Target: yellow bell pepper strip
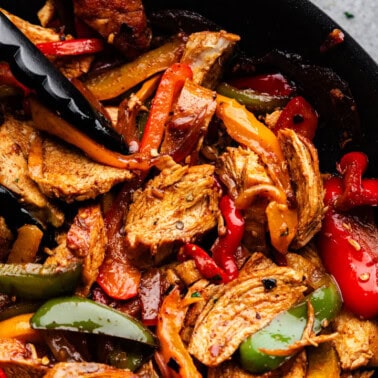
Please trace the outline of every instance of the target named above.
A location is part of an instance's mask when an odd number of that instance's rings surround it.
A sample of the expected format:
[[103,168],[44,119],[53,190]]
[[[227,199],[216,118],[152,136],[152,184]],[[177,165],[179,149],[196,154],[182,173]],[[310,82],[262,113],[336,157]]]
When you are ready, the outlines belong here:
[[289,209],[286,204],[279,203],[275,201],[271,201],[268,205],[265,212],[266,212],[269,230],[270,238],[271,242],[275,249],[281,253],[286,253],[291,242],[294,238],[297,230],[298,220],[297,211],[294,209]]
[[0,322],[0,338],[15,338],[21,341],[34,343],[35,342],[41,342],[43,340],[39,331],[32,328],[31,329],[30,320],[34,313],[27,313],[25,314],[18,315]]
[[165,297],[159,312],[156,332],[160,343],[159,357],[163,360],[164,364],[168,367],[172,377],[177,378],[199,378],[203,376],[198,371],[181,338],[179,333],[183,323],[188,305],[202,299],[189,296],[186,302],[181,300],[179,289],[176,287]]
[[7,263],[30,263],[34,262],[41,242],[43,237],[43,233],[40,228],[35,225],[26,224],[22,226],[18,229],[18,233],[17,238],[13,244],[10,252],[7,259]]
[[145,53],[133,61],[106,71],[87,79],[85,83],[95,96],[100,100],[107,100],[118,96],[157,73],[163,71],[179,60],[182,54],[184,47],[184,40],[177,38],[155,49]]
[[130,169],[135,169],[144,171],[149,169],[152,164],[151,160],[141,155],[136,154],[130,155],[124,155],[110,150],[99,144],[72,126],[53,112],[49,110],[37,100],[30,96],[30,106],[32,118],[34,122],[35,127],[40,130],[54,135],[67,142],[77,147],[87,154],[90,158],[99,163],[117,168]]
[[[297,229],[297,212],[293,205],[295,201],[288,172],[285,166],[285,160],[278,140],[273,132],[256,118],[253,113],[249,112],[246,107],[235,100],[218,94],[216,114],[224,123],[228,133],[234,140],[250,149],[260,156],[267,168],[274,183],[278,190],[272,193],[271,189],[268,193],[268,197],[272,197],[269,205],[266,211],[272,245],[281,253],[286,253],[287,249],[294,237]],[[234,199],[237,207],[243,209],[249,205],[248,201],[244,198],[238,199]]]
[[157,151],[160,146],[163,136],[165,128],[165,125],[169,117],[173,104],[184,84],[186,79],[192,79],[193,74],[189,65],[182,63],[175,63],[165,71],[158,86],[156,94],[153,100],[150,112],[140,145],[140,152],[153,155],[152,151]]

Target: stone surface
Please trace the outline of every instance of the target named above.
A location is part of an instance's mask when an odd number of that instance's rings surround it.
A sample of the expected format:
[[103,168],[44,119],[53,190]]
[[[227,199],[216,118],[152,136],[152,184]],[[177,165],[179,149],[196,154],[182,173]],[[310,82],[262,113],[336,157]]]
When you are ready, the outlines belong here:
[[341,28],[352,36],[366,51],[378,64],[378,0],[311,0],[312,2],[331,17]]

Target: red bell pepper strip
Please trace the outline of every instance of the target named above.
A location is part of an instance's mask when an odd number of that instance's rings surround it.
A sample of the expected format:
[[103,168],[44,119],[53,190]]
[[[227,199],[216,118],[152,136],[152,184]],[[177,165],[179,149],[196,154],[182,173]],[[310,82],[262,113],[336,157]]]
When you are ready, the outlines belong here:
[[0,378],[7,378],[7,376],[2,368],[1,370],[0,368]]
[[32,91],[27,87],[25,86],[15,78],[10,69],[9,64],[4,62],[0,62],[0,84],[3,84],[12,86],[20,88],[24,93],[25,96],[29,95]]
[[217,238],[211,249],[214,260],[226,273],[229,281],[237,278],[239,271],[236,262],[235,254],[237,249],[240,245],[244,232],[245,224],[244,219],[240,210],[236,209],[235,203],[229,195],[224,195],[221,199],[219,204],[221,212],[225,220],[227,229],[226,234]]
[[344,192],[336,199],[335,207],[340,211],[346,211],[354,207],[363,205],[378,206],[378,179],[363,179],[362,177],[366,170],[368,165],[368,158],[363,152],[351,152],[344,155],[341,159],[337,167],[338,171],[343,175],[343,180]]
[[161,143],[164,134],[165,126],[171,111],[173,103],[184,84],[186,79],[192,79],[192,71],[189,65],[181,63],[175,63],[165,71],[162,77],[153,100],[151,108],[140,145],[140,152],[150,154],[152,150],[157,152]]
[[194,260],[197,268],[203,277],[212,280],[219,280],[224,283],[229,281],[228,277],[224,270],[218,266],[214,260],[207,252],[197,245],[188,243],[183,246],[183,247],[178,256],[179,261],[184,261],[190,258]]
[[[337,205],[339,199],[343,197],[342,204],[346,203],[348,196],[344,196],[344,190],[348,185],[344,182],[353,179],[359,180],[355,177],[350,177],[350,173],[343,178],[339,177],[332,177],[325,181],[324,186],[326,191],[324,201],[327,208],[320,233],[317,241],[320,255],[327,270],[334,276],[341,290],[345,306],[358,315],[365,318],[375,318],[378,314],[378,229],[374,221],[374,217],[367,212],[372,209],[366,207],[352,210],[348,213],[338,210]],[[350,155],[341,161],[350,167],[350,159],[354,155]],[[362,200],[351,204],[348,208],[360,206]],[[360,167],[361,160],[357,159],[356,165]],[[355,197],[351,196],[352,202]],[[357,154],[357,158],[362,157]]]
[[157,325],[158,316],[159,310],[161,304],[162,296],[161,297],[162,280],[161,275],[159,269],[151,269],[143,273],[141,279],[139,291],[139,296],[141,304],[142,309],[141,314],[143,324],[147,326],[153,326]]
[[141,272],[135,267],[131,263],[128,259],[124,246],[124,237],[120,231],[122,226],[123,218],[128,206],[132,192],[140,183],[137,179],[124,185],[114,202],[111,208],[105,215],[105,224],[107,228],[108,245],[106,251],[104,261],[100,267],[98,276],[96,280],[107,295],[116,299],[125,300],[133,297],[137,295],[141,278]]
[[277,121],[274,131],[276,133],[281,129],[289,128],[293,130],[299,134],[309,139],[309,140],[313,140],[317,129],[318,123],[318,116],[316,112],[310,104],[301,96],[297,96],[290,100],[283,110]]
[[257,91],[261,93],[265,93],[270,95],[281,96],[288,96],[292,94],[294,90],[294,88],[282,74],[278,73],[273,73],[269,74],[264,74],[253,76],[243,77],[232,79],[227,82],[238,89],[252,89]]
[[71,56],[87,54],[93,54],[101,51],[105,48],[102,40],[98,38],[81,38],[79,39],[75,39],[60,41],[44,42],[36,44],[36,46],[42,53],[46,55],[63,56]]

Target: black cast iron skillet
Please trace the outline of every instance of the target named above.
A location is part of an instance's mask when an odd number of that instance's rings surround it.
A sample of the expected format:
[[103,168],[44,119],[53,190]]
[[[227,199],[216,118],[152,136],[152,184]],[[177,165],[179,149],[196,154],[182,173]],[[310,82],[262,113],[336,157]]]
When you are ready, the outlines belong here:
[[[299,54],[307,61],[333,69],[340,77],[348,83],[356,103],[360,119],[360,129],[361,139],[356,134],[353,142],[348,145],[348,149],[358,149],[367,153],[370,159],[369,174],[378,176],[378,66],[356,41],[345,32],[345,42],[325,54],[320,54],[319,49],[329,32],[336,28],[341,28],[334,21],[308,0],[262,0],[231,2],[224,0],[144,0],[145,7],[148,15],[169,9],[185,9],[193,12],[197,12],[226,30],[241,35],[240,48],[249,56],[262,56],[273,49],[277,49],[286,52]],[[325,125],[316,141],[319,150],[321,167],[323,171],[332,171],[335,167],[335,162],[344,152],[334,137],[331,122]],[[36,11],[45,1],[39,0],[0,0],[0,6],[25,18],[37,23]],[[197,23],[189,17],[188,23]]]

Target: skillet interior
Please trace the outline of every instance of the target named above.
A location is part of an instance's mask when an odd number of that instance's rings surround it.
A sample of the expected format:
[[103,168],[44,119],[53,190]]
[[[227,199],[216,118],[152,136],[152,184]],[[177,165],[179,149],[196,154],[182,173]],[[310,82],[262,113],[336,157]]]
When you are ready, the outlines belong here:
[[[311,62],[331,68],[349,83],[353,95],[356,101],[361,120],[362,141],[352,146],[366,152],[370,158],[369,173],[378,176],[378,128],[376,124],[378,120],[378,66],[366,52],[345,32],[345,42],[326,54],[319,54],[319,47],[331,30],[339,26],[308,0],[255,0],[251,2],[240,1],[235,7],[225,0],[182,0],[178,2],[174,0],[143,0],[148,13],[158,10],[167,9],[186,9],[197,12],[231,32],[241,35],[240,47],[249,55],[261,55],[275,48],[289,52],[298,53]],[[0,5],[26,18],[33,20],[36,11],[44,1],[16,0],[0,0]],[[333,170],[335,161],[341,153],[337,148],[329,148],[335,141],[330,140],[326,132],[317,143],[320,153],[320,158],[323,169]]]
[[[372,59],[350,35],[344,32],[346,41],[326,54],[319,54],[319,48],[330,31],[339,26],[323,12],[309,1],[305,0],[255,0],[251,2],[239,2],[234,6],[225,0],[183,0],[179,2],[172,0],[162,0],[158,2],[151,0],[144,1],[148,11],[173,8],[188,9],[199,13],[215,22],[228,31],[239,34],[242,38],[239,46],[249,55],[261,55],[275,48],[281,50],[300,54],[307,60],[313,63],[332,68],[340,77],[348,82],[357,105],[361,120],[362,140],[352,146],[368,153],[371,162],[369,174],[378,175],[378,151],[376,147],[378,140],[378,87],[378,66]],[[327,135],[318,141],[321,163],[324,169],[333,170],[335,161],[342,152],[328,147],[337,142],[329,140]]]

